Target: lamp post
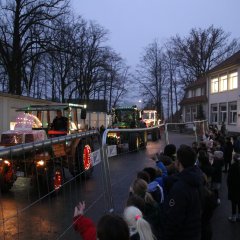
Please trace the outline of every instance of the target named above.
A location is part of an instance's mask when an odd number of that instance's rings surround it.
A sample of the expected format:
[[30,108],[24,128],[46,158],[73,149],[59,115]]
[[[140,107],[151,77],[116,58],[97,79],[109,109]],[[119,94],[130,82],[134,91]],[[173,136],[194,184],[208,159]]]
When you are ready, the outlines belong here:
[[139,108],[142,109],[142,100],[141,99],[137,102],[139,102]]

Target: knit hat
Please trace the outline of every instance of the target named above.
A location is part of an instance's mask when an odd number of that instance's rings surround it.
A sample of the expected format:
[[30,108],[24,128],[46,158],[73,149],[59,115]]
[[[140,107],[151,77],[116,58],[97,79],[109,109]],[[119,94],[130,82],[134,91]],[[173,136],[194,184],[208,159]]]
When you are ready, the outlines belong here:
[[221,151],[214,151],[214,157],[220,159],[224,158],[223,157],[223,152]]

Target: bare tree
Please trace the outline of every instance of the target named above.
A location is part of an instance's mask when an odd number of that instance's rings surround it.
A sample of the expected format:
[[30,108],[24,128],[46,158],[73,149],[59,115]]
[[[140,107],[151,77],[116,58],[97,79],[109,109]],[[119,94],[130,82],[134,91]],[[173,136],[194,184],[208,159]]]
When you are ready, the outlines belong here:
[[211,68],[225,59],[231,55],[238,50],[239,50],[239,46],[236,39],[230,40],[230,34],[225,32],[224,32],[222,28],[215,28],[213,25],[206,29],[196,28],[191,29],[189,35],[182,38],[178,35],[172,38],[171,42],[174,47],[174,51],[176,59],[181,68],[181,75],[184,80],[184,84],[187,85],[193,81],[205,75]]
[[[0,51],[1,61],[7,74],[9,82],[9,93],[12,93],[20,95],[23,90],[23,80],[26,75],[26,65],[30,63],[36,57],[41,53],[44,52],[44,48],[51,39],[47,39],[45,33],[46,29],[54,29],[54,24],[57,19],[64,14],[65,14],[68,9],[68,0],[47,0],[49,1],[41,0],[6,0],[0,2]],[[27,86],[27,91],[29,91],[29,86]]]
[[164,65],[164,56],[162,50],[157,41],[152,42],[145,50],[143,55],[137,68],[137,73],[136,77],[141,86],[144,96],[146,96],[146,100],[152,99],[154,103],[155,107],[158,112],[160,118],[163,119],[163,100],[162,96],[163,92],[163,88],[165,83],[165,73],[166,73]]

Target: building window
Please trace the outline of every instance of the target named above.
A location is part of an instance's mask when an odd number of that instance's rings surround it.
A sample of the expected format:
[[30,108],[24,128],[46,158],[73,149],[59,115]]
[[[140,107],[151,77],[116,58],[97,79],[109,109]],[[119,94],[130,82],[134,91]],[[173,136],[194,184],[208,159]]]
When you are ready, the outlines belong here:
[[190,122],[191,114],[191,110],[189,106],[186,107],[185,121],[186,122]]
[[204,96],[205,94],[205,88],[201,88],[201,96]]
[[191,109],[191,121],[194,121],[197,117],[197,110],[196,106],[192,106]]
[[220,77],[219,86],[219,90],[220,92],[225,91],[227,91],[227,75],[224,75]]
[[218,92],[218,78],[215,78],[211,80],[211,93],[215,93]]
[[227,104],[225,103],[221,103],[219,106],[219,120],[222,124],[222,122],[226,122],[227,118]]
[[189,90],[188,93],[188,98],[191,98],[192,96],[192,90]]
[[238,73],[236,72],[232,72],[234,73],[229,74],[229,90],[236,89],[238,88]]
[[196,91],[196,96],[201,96],[201,88],[197,88]]
[[214,105],[211,105],[211,122],[214,123],[218,123],[218,107],[215,103]]
[[229,124],[236,124],[237,122],[237,102],[230,102],[229,105],[228,110],[229,108]]

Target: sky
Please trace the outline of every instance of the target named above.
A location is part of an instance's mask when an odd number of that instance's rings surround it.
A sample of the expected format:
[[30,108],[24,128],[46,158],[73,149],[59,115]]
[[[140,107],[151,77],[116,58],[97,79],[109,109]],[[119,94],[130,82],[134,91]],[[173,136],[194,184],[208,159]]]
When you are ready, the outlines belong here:
[[127,64],[133,68],[138,64],[145,47],[156,40],[163,44],[169,38],[178,34],[181,36],[187,36],[191,28],[206,28],[213,24],[216,27],[222,27],[225,32],[231,33],[231,38],[240,38],[240,29],[239,25],[240,19],[240,0],[71,0],[72,7],[76,15],[80,15],[85,19],[94,21],[109,31],[109,38],[108,45],[110,46],[125,59]]

